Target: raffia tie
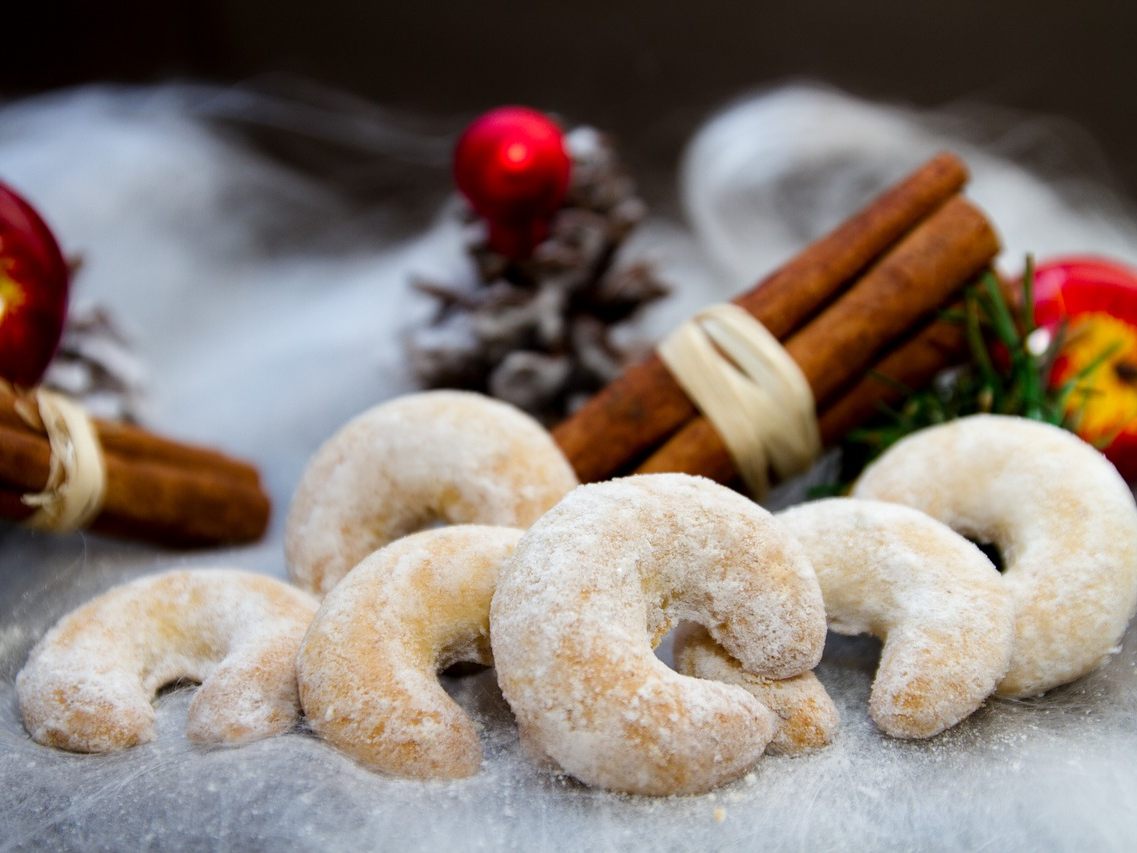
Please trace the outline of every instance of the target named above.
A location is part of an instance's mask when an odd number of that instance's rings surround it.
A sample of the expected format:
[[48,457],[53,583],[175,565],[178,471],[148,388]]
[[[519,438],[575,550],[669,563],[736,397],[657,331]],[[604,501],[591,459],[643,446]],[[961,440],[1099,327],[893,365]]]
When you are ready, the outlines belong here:
[[62,395],[38,388],[29,395],[19,395],[16,409],[23,420],[48,438],[51,453],[48,479],[42,491],[23,495],[21,500],[26,505],[36,507],[36,511],[23,522],[26,527],[53,532],[70,532],[85,526],[100,512],[106,489],[106,468],[101,446],[91,419],[80,405]]
[[821,448],[815,404],[809,385],[797,364],[777,340],[757,319],[733,304],[722,304],[703,309],[659,344],[658,354],[683,390],[720,435],[748,489],[757,500],[768,493],[771,468],[782,480],[807,469],[820,454]]

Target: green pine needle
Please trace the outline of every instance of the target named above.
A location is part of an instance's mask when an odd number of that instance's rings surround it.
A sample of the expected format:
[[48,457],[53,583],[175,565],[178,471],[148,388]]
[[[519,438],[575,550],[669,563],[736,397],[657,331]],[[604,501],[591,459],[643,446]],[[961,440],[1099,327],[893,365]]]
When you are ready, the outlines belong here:
[[[1028,256],[1022,280],[1022,304],[1013,311],[996,276],[989,272],[965,289],[963,311],[944,311],[940,316],[964,324],[970,359],[965,364],[942,374],[930,388],[909,393],[898,409],[882,408],[880,419],[871,425],[853,432],[844,441],[839,482],[816,488],[814,495],[842,493],[876,456],[909,434],[934,425],[976,413],[993,413],[1019,416],[1074,429],[1088,398],[1093,394],[1086,381],[1117,349],[1111,347],[1059,387],[1051,387],[1048,379],[1066,338],[1065,325],[1059,326],[1040,355],[1030,352],[1029,341],[1036,328],[1033,316],[1034,286],[1034,260]],[[1079,400],[1081,405],[1070,407],[1070,400]]]

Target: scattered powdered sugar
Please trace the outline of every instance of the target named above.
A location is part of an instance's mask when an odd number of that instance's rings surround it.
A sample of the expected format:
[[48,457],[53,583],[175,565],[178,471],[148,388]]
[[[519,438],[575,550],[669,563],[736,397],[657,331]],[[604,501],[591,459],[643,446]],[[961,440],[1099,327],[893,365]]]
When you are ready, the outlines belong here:
[[824,611],[815,578],[801,551],[762,508],[708,480],[675,474],[639,476],[577,488],[528,530],[502,572],[491,613],[494,655],[503,691],[528,736],[564,769],[588,783],[619,790],[655,794],[700,792],[742,774],[760,755],[776,729],[773,714],[744,691],[729,685],[683,678],[659,662],[650,650],[679,619],[698,621],[752,670],[784,678],[810,669],[818,661],[824,636]]
[[375,407],[354,418],[323,445],[310,462],[293,498],[286,530],[286,554],[294,581],[318,594],[326,594],[349,570],[369,553],[395,539],[437,521],[526,527],[578,483],[573,471],[545,429],[519,409],[477,394],[455,391],[434,391],[402,397]]
[[915,507],[966,535],[1000,547],[1005,565],[1002,581],[1012,594],[1015,610],[1015,636],[1010,669],[997,691],[1004,696],[1031,696],[1072,680],[1101,665],[1124,633],[1137,605],[1137,511],[1132,494],[1111,464],[1099,452],[1069,432],[1043,423],[1002,416],[978,415],[923,431],[898,443],[866,470],[854,490],[854,496],[893,501]]

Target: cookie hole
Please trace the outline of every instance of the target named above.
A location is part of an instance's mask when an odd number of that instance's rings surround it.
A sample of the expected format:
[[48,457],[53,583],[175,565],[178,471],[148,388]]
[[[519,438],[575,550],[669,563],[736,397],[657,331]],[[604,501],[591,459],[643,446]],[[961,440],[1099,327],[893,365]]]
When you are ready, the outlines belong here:
[[199,687],[201,682],[197,680],[185,677],[179,677],[159,687],[156,693],[156,698],[161,699],[178,692]]
[[681,623],[677,623],[662,639],[659,644],[655,647],[654,652],[656,657],[671,669],[675,669],[673,646],[677,634],[681,629]]
[[823,665],[832,670],[862,671],[871,675],[878,668],[883,644],[879,638],[868,634],[843,635],[830,631],[827,635],[823,655]]
[[430,510],[405,519],[391,530],[391,541],[427,531],[451,526],[452,522],[448,520],[440,513]]
[[1001,574],[1005,568],[1005,562],[1001,551],[995,543],[979,541],[972,539],[968,539],[974,543],[992,563]]
[[512,725],[505,726],[506,722],[512,723],[511,712],[498,686],[496,674],[491,668],[473,664],[469,665],[474,668],[460,676],[451,675],[455,667],[451,667],[439,676],[439,683],[450,698],[475,720],[486,727],[503,731],[508,729],[511,737],[514,731]]
[[440,674],[450,678],[461,678],[481,673],[489,668],[485,665],[474,662],[464,661],[460,661],[443,668]]

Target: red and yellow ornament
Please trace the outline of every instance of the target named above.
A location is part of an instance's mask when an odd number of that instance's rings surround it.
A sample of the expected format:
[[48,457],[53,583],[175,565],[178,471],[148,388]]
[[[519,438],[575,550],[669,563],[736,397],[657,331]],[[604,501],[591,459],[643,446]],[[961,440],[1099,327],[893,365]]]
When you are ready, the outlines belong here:
[[62,334],[67,312],[70,270],[51,231],[34,209],[12,189],[0,182],[0,377],[21,386],[31,386],[38,383],[55,353]]
[[1094,257],[1063,257],[1037,266],[1034,278],[1035,319],[1039,327],[1054,331],[1065,322],[1065,339],[1049,380],[1055,388],[1084,373],[1076,391],[1067,400],[1067,412],[1080,436],[1099,447],[1128,481],[1137,480],[1137,270],[1115,261]]

